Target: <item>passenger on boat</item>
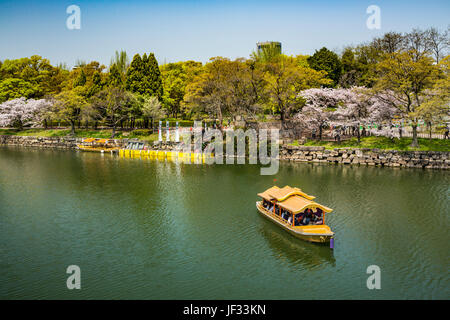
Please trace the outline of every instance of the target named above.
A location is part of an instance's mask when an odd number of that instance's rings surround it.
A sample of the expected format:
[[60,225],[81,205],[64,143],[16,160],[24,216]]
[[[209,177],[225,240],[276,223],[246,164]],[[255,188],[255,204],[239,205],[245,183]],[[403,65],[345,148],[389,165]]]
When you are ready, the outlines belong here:
[[297,214],[295,218],[294,225],[296,226],[300,226],[301,224],[301,223],[303,216],[302,214]]
[[287,220],[289,224],[292,224],[292,215],[289,215],[289,216],[288,220]]
[[302,221],[302,225],[308,225],[310,222],[310,218],[306,215],[305,215]]
[[318,225],[323,223],[323,211],[319,208],[317,208],[317,210],[314,214],[314,222],[317,226]]
[[302,222],[303,225],[307,225],[311,222],[312,218],[312,210],[309,208],[305,210],[304,216]]

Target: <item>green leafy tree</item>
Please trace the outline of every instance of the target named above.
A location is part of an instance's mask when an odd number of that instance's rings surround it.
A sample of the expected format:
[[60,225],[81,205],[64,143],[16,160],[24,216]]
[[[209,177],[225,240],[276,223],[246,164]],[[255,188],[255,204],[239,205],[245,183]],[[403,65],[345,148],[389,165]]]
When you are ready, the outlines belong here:
[[75,88],[75,89],[68,91],[64,91],[56,96],[55,107],[55,112],[59,118],[70,122],[71,126],[71,134],[74,135],[75,133],[75,125],[77,121],[81,120],[82,112],[83,108],[86,107],[87,103],[86,99],[81,95],[79,89]]
[[71,71],[70,70],[69,79],[65,87],[67,91],[68,90],[72,90],[73,88],[77,88],[78,92],[87,99],[91,97],[100,90],[105,84],[107,75],[103,73],[105,66],[96,61],[92,61],[88,63],[85,62],[81,63]]
[[142,109],[143,115],[151,119],[151,127],[153,130],[154,126],[154,121],[156,121],[165,117],[166,117],[166,113],[164,109],[162,107],[160,102],[156,96],[151,96],[153,97],[144,97],[144,101]]
[[328,49],[324,47],[317,51],[313,55],[308,58],[308,62],[311,68],[317,71],[324,71],[327,73],[327,77],[333,81],[332,85],[336,86],[339,82],[342,70],[342,66],[339,58],[337,54],[332,51],[328,50]]
[[86,83],[86,76],[83,70],[81,70],[79,74],[74,83],[74,87],[80,86],[84,86]]
[[186,85],[192,81],[194,77],[202,71],[202,62],[188,61],[185,62],[169,63],[160,67],[163,86],[163,93],[162,102],[164,107],[175,117],[182,111],[182,104],[186,90]]
[[299,111],[304,104],[304,99],[297,94],[301,91],[313,87],[317,87],[330,85],[332,81],[326,78],[326,74],[323,70],[317,71],[311,68],[299,66],[293,57],[281,56],[278,60],[268,63],[265,67],[264,78],[266,83],[265,90],[267,93],[267,101],[272,107],[272,109],[281,115],[281,121],[283,122],[294,113]]
[[91,105],[96,109],[96,117],[100,115],[108,126],[112,128],[112,133],[111,138],[115,137],[117,126],[123,121],[128,118],[130,110],[136,105],[136,99],[131,93],[126,91],[123,87],[112,87],[110,86],[95,95],[92,99]]
[[27,81],[21,79],[15,78],[6,78],[0,82],[0,103],[9,100],[22,97],[31,98],[36,96],[40,96],[40,88]]
[[87,97],[91,97],[93,96],[102,90],[105,86],[105,81],[103,80],[101,72],[97,71],[95,71],[92,77],[92,81],[90,85],[88,87],[87,93]]
[[428,97],[427,93],[433,86],[439,75],[438,68],[434,63],[432,58],[425,54],[419,56],[415,49],[401,52],[395,52],[391,54],[377,65],[378,78],[376,83],[375,90],[384,94],[389,97],[391,101],[396,101],[395,106],[403,115],[407,119],[411,122],[413,133],[412,147],[418,147],[417,131],[418,121],[420,118],[418,111],[423,107],[423,103],[427,101]]
[[12,99],[21,96],[29,98],[41,98],[48,94],[56,94],[61,92],[68,75],[68,71],[58,67],[53,67],[48,60],[36,55],[30,57],[11,60],[5,59],[0,66],[0,88],[2,89],[0,93],[0,99],[4,100]]
[[438,123],[444,123],[450,112],[450,55],[449,55],[442,59],[438,65],[440,74],[438,79],[434,83],[431,89],[427,93],[425,101],[418,107],[416,112],[418,117],[424,120],[428,125],[430,140],[432,137],[432,125]]
[[254,85],[256,83],[255,76],[252,65],[241,59],[237,59],[233,61],[222,57],[211,58],[211,62],[206,64],[203,71],[196,76],[192,82],[187,85],[184,101],[185,107],[193,112],[204,112],[209,114],[218,119],[220,129],[224,116],[230,116],[234,117],[238,114],[244,116],[251,114],[258,108],[258,103],[259,97]]

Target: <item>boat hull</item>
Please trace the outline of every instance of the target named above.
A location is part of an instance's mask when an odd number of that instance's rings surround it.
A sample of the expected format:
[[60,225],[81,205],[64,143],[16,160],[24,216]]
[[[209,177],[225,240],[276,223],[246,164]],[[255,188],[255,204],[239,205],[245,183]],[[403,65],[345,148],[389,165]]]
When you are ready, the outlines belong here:
[[283,219],[277,215],[269,211],[262,206],[261,201],[256,202],[256,206],[258,210],[263,216],[281,227],[292,235],[302,240],[317,243],[326,243],[330,242],[330,239],[334,237],[334,234],[328,226],[324,225],[319,225],[297,226],[294,227],[289,224]]
[[77,145],[78,149],[83,151],[96,152],[105,152],[117,150],[120,148],[114,147],[96,147],[80,145]]

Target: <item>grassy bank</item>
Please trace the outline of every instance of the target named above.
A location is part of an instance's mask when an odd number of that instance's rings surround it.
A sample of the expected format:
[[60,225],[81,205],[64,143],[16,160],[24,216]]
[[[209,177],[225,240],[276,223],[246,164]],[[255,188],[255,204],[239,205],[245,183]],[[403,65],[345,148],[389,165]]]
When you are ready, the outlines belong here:
[[[327,149],[342,148],[374,148],[390,150],[415,151],[450,151],[450,140],[432,139],[431,140],[427,139],[419,138],[419,148],[410,148],[412,138],[405,138],[392,140],[385,137],[363,137],[358,145],[357,137],[349,140],[343,141],[339,144],[336,142],[325,141],[309,140],[303,145],[308,146],[322,146]],[[298,141],[294,141],[293,145],[298,145]]]
[[[43,137],[62,137],[70,135],[70,129],[27,129],[20,131],[13,129],[0,129],[0,135],[34,136]],[[152,133],[148,130],[138,129],[138,130],[122,132],[123,131],[117,131],[115,137],[116,139],[127,138],[136,138],[150,142],[155,141],[159,138],[157,133]],[[77,129],[75,132],[75,137],[86,138],[90,137],[95,138],[110,138],[113,131],[108,129],[104,130],[95,130]]]
[[[419,148],[410,148],[412,140],[411,138],[394,139],[394,140],[384,137],[361,137],[361,143],[357,143],[357,138],[353,138],[349,140],[343,141],[339,144],[337,142],[309,140],[303,145],[308,146],[322,146],[327,149],[342,148],[374,148],[390,150],[415,151],[450,151],[450,140],[432,139],[427,139],[419,138]],[[20,131],[13,129],[0,129],[0,135],[36,136],[43,137],[61,137],[70,135],[70,129],[27,129]],[[133,131],[116,131],[116,139],[127,138],[135,138],[150,142],[158,140],[158,134],[144,129],[138,129]],[[88,137],[99,138],[110,138],[113,130],[107,129],[101,130],[77,129],[75,132],[75,137],[88,138]],[[298,141],[294,141],[291,145],[298,145]]]

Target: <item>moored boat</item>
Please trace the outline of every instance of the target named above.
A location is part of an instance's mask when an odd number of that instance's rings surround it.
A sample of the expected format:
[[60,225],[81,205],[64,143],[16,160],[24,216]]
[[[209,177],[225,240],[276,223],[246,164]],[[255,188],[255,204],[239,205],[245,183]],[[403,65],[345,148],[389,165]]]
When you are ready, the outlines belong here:
[[78,149],[85,151],[102,152],[117,150],[119,149],[119,148],[112,145],[108,139],[87,138],[82,141],[82,144],[77,144]]
[[263,199],[256,202],[256,207],[261,214],[296,237],[307,241],[321,243],[329,242],[334,236],[334,232],[331,231],[330,227],[325,224],[325,213],[329,213],[333,210],[312,200],[316,198],[305,193],[301,189],[288,186],[281,188],[274,186],[257,195]]

